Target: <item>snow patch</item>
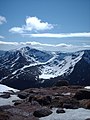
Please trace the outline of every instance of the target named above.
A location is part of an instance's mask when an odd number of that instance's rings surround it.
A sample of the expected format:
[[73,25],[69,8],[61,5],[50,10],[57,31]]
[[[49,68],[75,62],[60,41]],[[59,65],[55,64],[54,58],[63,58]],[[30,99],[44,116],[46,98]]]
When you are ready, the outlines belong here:
[[57,108],[53,108],[52,112],[53,110],[53,113],[52,114],[46,117],[43,117],[38,120],[84,120],[88,118],[90,118],[90,110],[82,108],[76,109],[65,109],[66,113],[57,114],[56,112]]
[[80,60],[82,57],[84,53],[85,52],[82,52],[78,53],[75,57],[74,59],[71,54],[67,54],[66,56],[62,55],[59,55],[55,54],[51,59],[44,63],[43,62],[44,67],[41,69],[42,71],[41,70],[42,74],[38,76],[40,77],[38,78],[48,79],[63,75],[64,75],[64,73],[67,75],[71,73],[74,69],[75,64],[79,61],[80,61]]
[[90,89],[90,86],[86,86],[85,89]]
[[11,95],[11,97],[7,99],[1,98],[0,99],[0,106],[7,105],[13,105],[15,103],[11,101],[16,100],[20,100],[19,96],[18,98],[17,95]]
[[17,70],[16,70],[12,73],[13,75],[17,73],[19,69]]
[[61,94],[67,96],[70,95],[72,94],[70,92],[66,93],[63,93]]
[[43,79],[44,78],[45,79],[54,78],[55,76],[56,75],[48,74],[41,74],[40,76],[39,74],[39,79]]
[[8,92],[9,90],[13,90],[15,92],[19,91],[19,90],[9,87],[5,85],[0,84],[0,92]]

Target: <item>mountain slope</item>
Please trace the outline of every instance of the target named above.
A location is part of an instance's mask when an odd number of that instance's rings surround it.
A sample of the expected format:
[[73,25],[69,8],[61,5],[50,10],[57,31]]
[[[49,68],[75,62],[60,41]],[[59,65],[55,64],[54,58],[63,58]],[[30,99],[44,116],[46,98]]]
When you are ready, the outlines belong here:
[[[1,50],[0,59],[0,80],[2,83],[12,87],[20,89],[24,89],[30,87],[37,87],[50,85],[60,79],[65,79],[69,80],[71,84],[75,84],[90,85],[90,74],[89,76],[90,70],[90,50],[80,51],[72,53],[51,52],[42,51],[27,47],[22,48],[17,50],[2,52]],[[52,81],[50,80],[52,77]]]
[[47,62],[47,64],[45,64],[43,70],[42,68],[42,72],[43,74],[39,77],[42,78],[43,78],[43,76],[47,78],[47,79],[51,77],[49,76],[54,77],[60,76],[65,74],[68,75],[73,71],[75,65],[82,57],[84,53],[82,50],[81,52],[77,52],[73,54],[69,53],[59,53],[55,55],[51,61]]
[[73,71],[72,72],[68,77],[68,78],[72,85],[73,84],[87,85],[90,85],[90,51],[84,51],[84,55],[83,55],[81,60],[78,62],[76,64]]

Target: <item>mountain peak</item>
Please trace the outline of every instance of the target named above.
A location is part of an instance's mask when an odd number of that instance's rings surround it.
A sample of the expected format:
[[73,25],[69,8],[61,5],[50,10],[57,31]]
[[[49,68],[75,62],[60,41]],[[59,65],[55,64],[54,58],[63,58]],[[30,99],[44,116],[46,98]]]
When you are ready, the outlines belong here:
[[[90,74],[89,76],[90,70],[90,50],[84,50],[76,52],[71,53],[53,52],[39,51],[41,50],[34,49],[27,46],[17,50],[5,52],[0,55],[0,79],[2,82],[3,83],[12,87],[14,86],[14,87],[18,88],[20,87],[24,88],[24,84],[26,87],[26,88],[32,86],[32,87],[36,86],[40,86],[44,84],[50,84],[53,82],[49,79],[53,79],[53,81],[57,79],[66,79],[70,81],[71,81],[72,84],[78,83],[87,85],[90,84],[89,80],[90,78]],[[83,70],[85,72],[82,74]],[[17,85],[17,83],[19,87],[16,87]],[[85,82],[81,81],[84,80]],[[22,85],[23,83],[23,87]]]

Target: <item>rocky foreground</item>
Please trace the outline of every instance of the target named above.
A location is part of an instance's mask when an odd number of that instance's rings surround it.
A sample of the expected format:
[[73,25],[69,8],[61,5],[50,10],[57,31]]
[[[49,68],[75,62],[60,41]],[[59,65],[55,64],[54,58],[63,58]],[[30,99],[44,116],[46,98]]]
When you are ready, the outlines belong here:
[[[10,92],[6,92],[2,94],[4,95],[0,95],[0,98],[6,99],[11,98],[9,97],[13,94],[15,94],[21,99],[17,100],[14,100],[13,103],[15,105],[11,106],[10,105],[0,106],[0,120],[39,120],[39,118],[52,114],[52,108],[59,108],[56,111],[57,114],[64,114],[66,112],[64,108],[69,109],[76,109],[81,108],[90,109],[90,90],[88,89],[86,89],[82,86],[68,86],[70,85],[62,86],[57,86],[57,85],[50,88],[32,88],[23,90],[15,93]],[[89,120],[90,120],[90,118],[86,119]]]

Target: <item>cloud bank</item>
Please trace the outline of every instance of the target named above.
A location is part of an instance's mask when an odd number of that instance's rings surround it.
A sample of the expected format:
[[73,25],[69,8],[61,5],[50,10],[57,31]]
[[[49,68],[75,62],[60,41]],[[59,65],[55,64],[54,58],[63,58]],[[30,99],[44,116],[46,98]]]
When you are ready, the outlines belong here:
[[2,24],[7,22],[5,17],[4,16],[0,16],[0,25],[2,25]]
[[24,25],[21,27],[14,27],[9,30],[9,32],[16,33],[24,33],[34,31],[34,32],[46,30],[49,30],[53,28],[53,25],[48,23],[49,22],[42,22],[39,18],[35,17],[27,17],[25,20],[25,25]]
[[23,47],[28,46],[32,48],[35,48],[40,50],[55,51],[70,52],[78,51],[79,50],[83,50],[90,49],[90,45],[85,44],[77,45],[79,46],[75,45],[62,43],[60,44],[45,44],[38,42],[32,41],[34,42],[8,42],[0,41],[0,50],[6,50],[17,49]]
[[23,34],[23,36],[36,37],[41,37],[54,38],[62,38],[75,37],[90,37],[90,32],[85,32],[81,33],[67,33],[55,34],[49,33],[35,34]]
[[[77,37],[90,37],[90,32],[75,33],[46,33],[43,31],[48,30],[55,28],[54,27],[54,25],[47,23],[49,22],[44,22],[40,19],[36,17],[30,17],[30,16],[26,18],[25,21],[25,25],[23,25],[20,27],[16,26],[18,27],[11,27],[13,28],[9,29],[9,32],[14,33],[19,33],[21,36],[26,37],[35,37],[39,38],[37,37],[41,38],[39,37],[48,38],[63,38],[74,37],[72,38]],[[42,33],[39,32],[42,31]]]

